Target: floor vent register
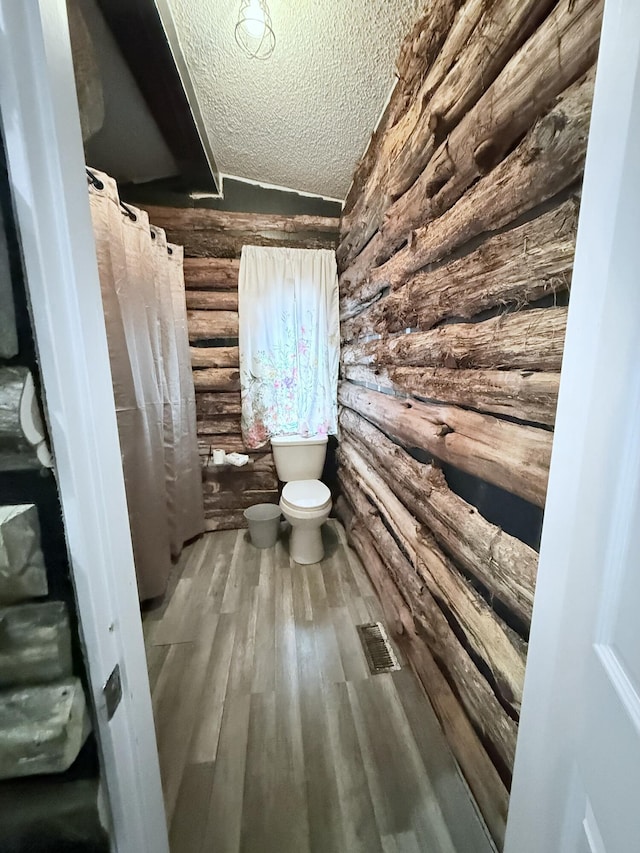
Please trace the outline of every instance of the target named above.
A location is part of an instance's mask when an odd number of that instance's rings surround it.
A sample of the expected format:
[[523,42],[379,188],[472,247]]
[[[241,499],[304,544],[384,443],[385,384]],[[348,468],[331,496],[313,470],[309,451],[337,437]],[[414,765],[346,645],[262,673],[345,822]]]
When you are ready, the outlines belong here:
[[356,626],[371,674],[379,674],[395,671],[401,668],[387,636],[385,629],[380,622],[367,623]]

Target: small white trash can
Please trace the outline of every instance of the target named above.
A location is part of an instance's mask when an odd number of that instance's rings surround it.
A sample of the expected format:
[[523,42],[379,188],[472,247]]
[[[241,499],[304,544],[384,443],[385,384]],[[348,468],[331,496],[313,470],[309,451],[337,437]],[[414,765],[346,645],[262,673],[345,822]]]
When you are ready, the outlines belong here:
[[248,522],[251,541],[254,546],[261,549],[273,547],[276,543],[278,536],[281,513],[280,507],[276,504],[266,504],[265,503],[255,505],[246,509],[244,515]]

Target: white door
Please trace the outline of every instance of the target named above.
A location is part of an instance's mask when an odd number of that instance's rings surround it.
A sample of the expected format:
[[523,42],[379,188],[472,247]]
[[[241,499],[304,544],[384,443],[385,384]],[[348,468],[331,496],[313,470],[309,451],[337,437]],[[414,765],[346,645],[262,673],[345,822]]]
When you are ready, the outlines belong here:
[[[21,240],[68,545],[93,700],[96,712],[104,782],[112,821],[113,849],[121,853],[169,853],[135,578],[106,339],[89,206],[64,0],[0,0],[0,115],[19,234]],[[122,678],[122,701],[109,721],[102,687],[117,664]]]
[[569,314],[569,319],[521,722],[506,843],[507,853],[635,853],[640,850],[640,3],[636,0],[606,0]]

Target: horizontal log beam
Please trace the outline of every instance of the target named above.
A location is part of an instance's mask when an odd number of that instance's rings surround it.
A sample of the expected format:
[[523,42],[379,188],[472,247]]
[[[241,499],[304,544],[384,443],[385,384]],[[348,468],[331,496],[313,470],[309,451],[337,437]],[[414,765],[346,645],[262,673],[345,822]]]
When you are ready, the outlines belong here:
[[[425,97],[425,79],[433,88],[433,81],[439,77],[433,66],[443,68],[441,47],[450,41],[452,27],[461,6],[465,5],[466,19],[474,17],[469,7],[482,5],[476,0],[465,4],[463,0],[439,0],[429,4],[428,11],[418,20],[401,47],[397,62],[397,82],[382,120],[373,135],[363,159],[357,168],[353,184],[346,199],[341,220],[341,243],[338,250],[338,262],[342,267],[353,258],[377,227],[378,222],[371,210],[371,201],[376,199],[375,190],[381,183],[381,164],[390,163],[394,151],[415,124],[415,103],[422,103]],[[456,58],[464,45],[463,41],[454,37]]]
[[244,491],[240,493],[228,491],[211,493],[204,492],[204,500],[205,514],[210,510],[232,509],[230,510],[247,508],[257,504],[264,503],[277,504],[279,500],[279,494],[277,490],[274,489],[265,491]]
[[212,233],[207,231],[176,230],[172,232],[172,242],[183,246],[186,256],[208,258],[212,257],[227,258],[240,258],[244,245],[313,249],[335,249],[337,241],[337,233],[315,234],[276,232],[265,234],[258,234],[243,232]]
[[487,755],[458,699],[422,639],[414,633],[407,632],[404,648],[414,670],[421,683],[439,721],[448,743],[462,771],[498,849],[503,849],[509,798],[507,789],[490,759]]
[[184,247],[185,254],[192,257],[201,257],[240,258],[242,249],[246,245],[253,245],[257,246],[331,250],[335,249],[337,238],[327,234],[317,236],[311,235],[288,235],[284,234],[268,235],[248,235],[244,233],[236,234],[230,232],[212,235],[205,231],[176,231],[173,235],[173,242]]
[[231,231],[244,232],[248,234],[259,234],[265,232],[279,232],[287,234],[303,234],[308,232],[333,234],[339,231],[339,218],[311,215],[298,215],[234,212],[217,210],[206,208],[184,207],[185,208],[148,205],[146,209],[152,222],[156,225],[165,229],[168,233],[172,230],[184,230],[218,232],[223,233]]
[[[494,0],[488,3],[481,0],[469,0],[460,10],[442,50],[407,113],[384,141],[377,172],[366,186],[359,225],[347,239],[351,243],[348,257],[342,249],[343,268],[355,258],[382,223],[384,214],[393,202],[409,190],[430,160],[438,144],[465,114],[471,114],[474,106],[487,90],[492,91],[491,85],[518,48],[542,20],[552,4],[552,0]],[[372,254],[370,245],[367,249],[368,263],[372,265],[385,259],[384,248]],[[552,78],[561,77],[554,65]],[[519,95],[517,90],[508,97],[514,101]],[[531,109],[534,99],[530,97],[527,106]],[[521,114],[529,115],[527,109],[520,109]]]
[[351,217],[351,212],[359,201],[363,191],[378,160],[381,141],[396,117],[406,106],[406,100],[401,87],[397,83],[377,126],[374,130],[363,155],[357,166],[343,206],[342,214],[340,218],[340,232],[339,239],[343,240],[349,232],[353,224]]
[[244,467],[231,470],[227,468],[222,471],[216,471],[211,467],[203,469],[203,496],[214,495],[222,493],[234,493],[239,496],[249,491],[278,491],[278,480],[273,468],[261,468],[256,465],[248,464]]
[[238,337],[239,323],[237,311],[205,311],[191,310],[187,312],[189,340],[194,341],[203,339],[230,338]]
[[513,767],[517,730],[517,725],[500,704],[490,686],[454,633],[436,601],[417,575],[408,559],[404,556],[375,509],[368,502],[359,488],[357,480],[346,471],[340,471],[340,482],[350,503],[356,511],[356,526],[368,531],[396,586],[407,600],[413,622],[425,638],[431,652],[449,675],[456,688],[462,704],[484,742],[489,744],[492,752],[497,755],[510,776]]
[[334,507],[335,515],[344,528],[346,543],[351,545],[358,555],[377,593],[387,626],[395,640],[405,632],[403,617],[406,622],[406,604],[402,598],[379,554],[367,529],[359,523],[354,511],[343,493],[338,496]]
[[539,119],[512,153],[476,184],[455,204],[436,220],[416,230],[409,245],[397,253],[387,262],[372,272],[371,279],[374,286],[397,286],[425,265],[444,257],[456,248],[480,234],[501,228],[577,181],[583,174],[593,95],[595,72],[593,68],[587,75],[564,92],[549,112]]
[[208,289],[217,290],[236,290],[238,286],[239,269],[240,259],[218,258],[184,258],[184,276],[186,289],[204,290]]
[[404,232],[408,244],[380,266],[372,269],[373,264],[362,252],[356,261],[341,277],[341,291],[364,304],[370,301],[386,287],[399,287],[413,274],[430,263],[440,260],[475,237],[498,230],[575,183],[583,173],[593,93],[594,74],[593,70],[562,94],[550,110],[540,118],[513,151],[487,175],[471,187],[452,207],[426,226]]
[[503,703],[518,714],[521,705],[526,655],[526,643],[500,619],[483,598],[460,573],[439,547],[427,528],[419,523],[371,466],[360,455],[353,444],[342,442],[339,451],[340,466],[351,476],[384,519],[384,523],[396,539],[413,567],[415,584],[413,591],[406,589],[412,596],[418,595],[422,585],[426,585],[432,596],[444,605],[463,633],[468,646],[487,666],[493,677],[495,690]]
[[540,507],[544,507],[553,434],[543,429],[515,424],[450,406],[403,400],[389,395],[364,389],[347,382],[342,382],[339,391],[340,404],[355,411],[405,446],[421,448],[443,461],[521,497]]
[[239,258],[244,245],[286,246],[304,248],[335,248],[339,229],[339,218],[317,216],[227,212],[201,208],[184,208],[147,206],[151,221],[165,229],[169,241],[182,245],[186,256],[208,258]]
[[186,305],[188,309],[223,311],[238,311],[238,293],[235,291],[199,291],[189,290],[185,292],[186,300]]
[[[380,254],[389,257],[393,250],[405,240],[408,232],[419,226],[423,228],[451,208],[471,184],[498,164],[513,144],[550,105],[557,96],[587,71],[596,59],[603,8],[602,0],[585,0],[578,6],[567,3],[558,4],[544,22],[526,43],[510,60],[502,72],[477,103],[462,119],[436,152],[416,182],[387,212],[380,233],[381,239]],[[558,53],[557,62],[549,62],[549,52]]]
[[[434,710],[453,753],[461,768],[494,839],[500,846],[504,838],[509,798],[506,788],[449,684],[435,662],[423,640],[418,636],[408,618],[401,631],[394,631],[394,637],[404,650]],[[361,525],[354,525],[349,528],[349,540],[364,565],[385,609],[385,614],[402,613],[406,610],[404,602],[394,583],[389,579],[385,582],[384,568],[378,567],[380,558],[374,548],[369,535]],[[398,623],[387,616],[389,626],[394,627]],[[370,558],[374,552],[379,560]]]
[[346,346],[342,351],[342,364],[399,365],[410,367],[432,366],[437,367],[542,370],[558,371],[561,365],[567,322],[567,308],[540,308],[527,311],[519,311],[503,314],[478,323],[455,323],[438,327],[427,332],[414,332]]
[[553,426],[555,420],[560,374],[548,372],[534,372],[527,370],[470,370],[433,367],[370,367],[362,365],[349,365],[344,370],[345,378],[351,382],[371,385],[400,394],[409,394],[428,399],[470,408],[480,412],[503,415],[528,422]]
[[233,347],[192,347],[190,349],[191,362],[192,368],[196,369],[212,367],[233,367],[237,368],[239,365],[239,349],[237,346]]
[[346,346],[342,352],[343,364],[422,366],[438,366],[456,368],[519,369],[541,371],[559,371],[562,362],[567,316],[567,308],[549,308],[510,312],[481,322],[448,324],[428,331],[394,336]]
[[240,375],[238,369],[230,368],[205,368],[193,371],[193,381],[196,392],[201,391],[240,391]]
[[546,296],[569,288],[574,258],[579,199],[572,198],[550,211],[525,224],[489,238],[478,249],[459,259],[411,276],[406,284],[355,316],[363,307],[358,300],[347,295],[341,299],[342,337],[347,341],[366,335],[401,331],[407,328],[428,329],[449,317],[470,318],[487,309],[506,304],[524,305]]
[[[496,165],[519,137],[557,97],[590,69],[597,57],[603,10],[602,0],[584,0],[579,4],[559,3],[509,61],[490,87],[484,92],[472,110],[466,111],[449,136],[446,144],[440,147],[412,189],[403,199],[403,210],[419,216],[413,203],[422,190],[428,192],[437,187],[436,212],[447,209],[473,181]],[[444,111],[436,96],[432,106],[440,121],[448,124],[444,113],[451,104],[459,112],[460,97],[453,93],[446,93],[450,99]]]
[[237,435],[240,431],[240,415],[200,415],[197,419],[197,434],[202,437],[207,436],[215,436],[228,434]]
[[449,32],[458,8],[464,4],[464,0],[438,0],[429,4],[428,10],[417,20],[412,29],[401,45],[396,63],[396,69],[400,87],[407,96],[413,96],[436,59]]
[[235,415],[239,416],[241,412],[241,396],[240,392],[224,392],[220,393],[212,392],[199,392],[196,396],[196,412],[199,419],[202,418],[213,417],[221,415]]
[[441,470],[415,459],[362,417],[349,409],[343,409],[340,416],[340,425],[343,433],[358,450],[363,459],[377,471],[397,497],[408,507],[420,522],[428,526],[443,549],[523,621],[526,626],[530,623],[539,555],[532,548],[485,519],[477,510],[450,489]]

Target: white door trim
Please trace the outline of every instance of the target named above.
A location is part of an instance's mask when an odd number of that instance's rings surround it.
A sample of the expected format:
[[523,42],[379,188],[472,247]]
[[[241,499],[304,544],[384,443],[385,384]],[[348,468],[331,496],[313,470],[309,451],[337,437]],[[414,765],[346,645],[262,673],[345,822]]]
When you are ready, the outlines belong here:
[[[114,849],[122,853],[169,853],[130,536],[98,274],[89,208],[80,129],[64,0],[0,0],[0,109],[11,182],[32,307],[33,320],[81,626],[98,726],[103,769],[113,824]],[[123,678],[123,699],[111,722],[107,722],[102,686],[117,662]]]
[[633,497],[624,473],[630,469],[629,436],[640,436],[640,409],[637,404],[640,298],[639,249],[640,201],[640,6],[637,0],[606,0],[583,190],[565,348],[521,718],[505,847],[506,853],[559,853],[577,849],[575,827],[582,825],[584,836],[595,851],[601,840],[577,763],[589,716],[599,709],[585,706],[584,685],[588,683],[587,657],[599,652],[592,624],[610,590],[607,563],[616,539],[626,541],[632,519],[615,511],[622,488],[627,504]]

